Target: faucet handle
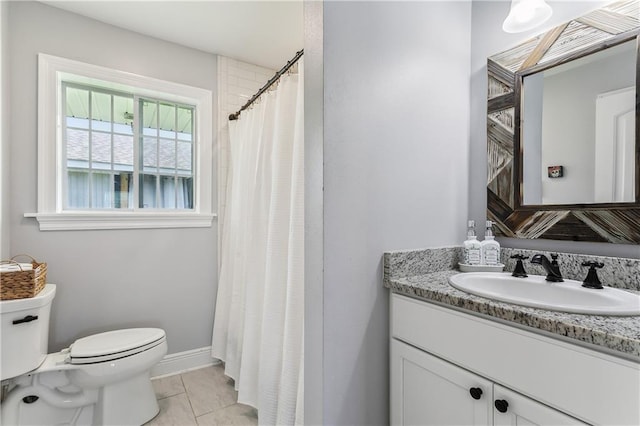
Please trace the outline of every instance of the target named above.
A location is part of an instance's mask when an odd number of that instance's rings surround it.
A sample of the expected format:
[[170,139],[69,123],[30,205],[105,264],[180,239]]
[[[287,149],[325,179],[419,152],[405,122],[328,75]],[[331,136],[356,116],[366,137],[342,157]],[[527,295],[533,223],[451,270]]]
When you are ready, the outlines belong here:
[[529,258],[529,256],[525,256],[521,254],[515,254],[509,257],[512,259],[525,260]]
[[586,288],[599,289],[603,289],[602,284],[597,274],[596,268],[601,269],[605,264],[601,262],[591,261],[586,261],[582,263],[582,266],[588,266],[589,270],[587,276],[583,282],[582,286]]
[[514,270],[512,274],[512,276],[521,278],[525,278],[528,277],[528,276],[524,268],[523,262],[522,261],[527,259],[530,257],[520,254],[516,254],[509,257],[512,259],[517,259],[516,265]]
[[558,259],[558,255],[557,253],[554,253],[550,254],[550,255],[552,259],[552,263],[553,265],[557,265],[558,264],[557,259]]

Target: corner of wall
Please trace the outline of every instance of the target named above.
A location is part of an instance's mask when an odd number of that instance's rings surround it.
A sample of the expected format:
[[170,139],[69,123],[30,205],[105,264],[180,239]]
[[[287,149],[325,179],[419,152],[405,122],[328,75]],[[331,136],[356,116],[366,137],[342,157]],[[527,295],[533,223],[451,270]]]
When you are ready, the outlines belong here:
[[304,415],[304,424],[323,425],[324,411],[324,241],[323,191],[324,177],[323,173],[324,151],[324,75],[323,71],[324,57],[323,1],[304,1],[304,19],[305,31],[304,42],[305,56],[304,60],[305,170],[305,260],[305,318],[304,322],[305,346],[304,374],[305,378]]
[[4,259],[9,257],[10,249],[10,224],[9,220],[10,202],[10,187],[9,183],[10,171],[10,145],[9,141],[10,123],[10,118],[9,101],[10,95],[8,49],[9,30],[8,26],[9,22],[8,16],[9,2],[1,1],[0,6],[0,102],[0,163],[1,167],[0,184],[0,259]]

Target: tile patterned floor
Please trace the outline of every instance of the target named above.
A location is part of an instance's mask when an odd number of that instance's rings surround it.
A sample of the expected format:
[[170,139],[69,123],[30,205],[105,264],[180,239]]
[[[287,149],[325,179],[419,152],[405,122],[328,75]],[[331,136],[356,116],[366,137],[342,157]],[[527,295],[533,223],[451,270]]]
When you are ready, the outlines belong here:
[[249,406],[237,403],[237,393],[234,389],[233,381],[224,375],[224,369],[223,364],[212,366],[180,374],[152,380],[160,408],[160,412],[156,417],[146,424],[146,426],[228,426],[249,426],[258,425],[256,410]]

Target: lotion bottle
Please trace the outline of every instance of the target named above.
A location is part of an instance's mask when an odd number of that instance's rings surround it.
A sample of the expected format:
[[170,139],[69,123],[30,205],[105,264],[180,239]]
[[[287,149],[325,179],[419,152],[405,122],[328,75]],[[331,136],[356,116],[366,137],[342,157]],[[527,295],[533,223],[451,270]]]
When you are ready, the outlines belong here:
[[486,225],[485,238],[481,243],[481,264],[491,266],[497,266],[500,262],[500,244],[494,238],[492,229],[493,221],[486,221]]
[[477,240],[475,229],[475,221],[469,220],[468,222],[467,239],[463,244],[464,263],[468,265],[479,265],[481,262],[481,242]]

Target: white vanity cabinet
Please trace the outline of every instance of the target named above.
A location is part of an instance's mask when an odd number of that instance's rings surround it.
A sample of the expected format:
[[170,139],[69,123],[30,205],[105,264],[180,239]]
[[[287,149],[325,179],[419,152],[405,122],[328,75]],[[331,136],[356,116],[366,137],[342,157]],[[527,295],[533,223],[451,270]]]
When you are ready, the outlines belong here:
[[528,398],[500,385],[494,384],[493,389],[494,413],[493,424],[497,426],[528,425],[538,425],[542,426],[547,425],[585,425],[586,423],[580,421],[561,412],[551,408],[532,399]]
[[[391,339],[391,425],[486,425],[491,423],[492,419],[491,393],[492,385],[490,381],[397,340]],[[471,388],[475,390],[474,397],[470,394]]]
[[566,425],[595,424],[610,425],[640,425],[640,364],[500,323],[429,303],[393,294],[391,308],[391,425]]
[[560,412],[494,383],[484,378],[397,340],[393,339],[391,345],[391,412],[393,425],[498,425],[502,426],[521,425],[573,425],[586,424]]

